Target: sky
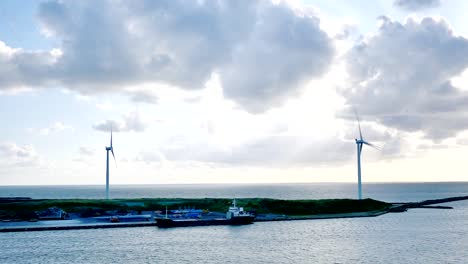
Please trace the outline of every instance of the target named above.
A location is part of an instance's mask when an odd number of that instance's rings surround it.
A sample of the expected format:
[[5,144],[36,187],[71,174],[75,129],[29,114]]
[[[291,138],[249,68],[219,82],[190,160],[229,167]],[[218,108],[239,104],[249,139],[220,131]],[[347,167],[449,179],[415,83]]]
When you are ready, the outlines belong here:
[[468,2],[460,0],[274,0],[202,0],[194,1],[172,0],[25,1],[3,0],[0,4],[0,185],[56,185],[105,184],[106,148],[109,144],[111,126],[116,161],[110,160],[110,184],[268,183],[307,182],[357,182],[356,139],[359,135],[355,112],[359,115],[364,139],[376,145],[378,149],[364,146],[362,157],[362,182],[413,182],[468,181],[468,31],[464,10],[468,10]]

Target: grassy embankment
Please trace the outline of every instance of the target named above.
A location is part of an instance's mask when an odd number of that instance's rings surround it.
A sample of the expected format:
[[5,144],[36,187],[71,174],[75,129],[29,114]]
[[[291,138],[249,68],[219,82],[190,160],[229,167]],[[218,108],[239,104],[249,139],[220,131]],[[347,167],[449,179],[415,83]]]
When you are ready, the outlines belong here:
[[[13,218],[22,219],[26,219],[34,218],[34,212],[56,206],[70,213],[80,213],[83,217],[95,215],[98,212],[103,213],[108,210],[114,210],[127,211],[134,210],[138,211],[159,210],[165,210],[166,205],[168,209],[191,208],[204,209],[217,212],[225,212],[231,203],[232,199],[217,199],[213,198],[197,199],[188,199],[146,198],[144,199],[117,199],[109,200],[87,199],[53,199],[35,200],[6,203],[0,203],[0,219],[9,219]],[[370,199],[359,200],[343,199],[309,200],[281,200],[261,198],[247,198],[243,199],[237,199],[238,206],[242,206],[247,210],[255,211],[259,214],[263,214],[267,213],[293,216],[327,214],[338,214],[360,212],[366,212],[384,210],[388,208],[389,204],[383,202]]]

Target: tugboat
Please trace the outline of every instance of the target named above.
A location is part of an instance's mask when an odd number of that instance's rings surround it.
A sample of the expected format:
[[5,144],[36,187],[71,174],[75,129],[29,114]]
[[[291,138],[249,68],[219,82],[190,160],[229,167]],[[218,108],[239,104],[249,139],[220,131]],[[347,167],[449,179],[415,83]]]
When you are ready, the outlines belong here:
[[237,207],[236,200],[237,199],[234,199],[232,205],[226,214],[226,218],[230,223],[232,225],[237,225],[250,224],[254,222],[255,216],[250,213],[246,211],[244,211],[243,207]]

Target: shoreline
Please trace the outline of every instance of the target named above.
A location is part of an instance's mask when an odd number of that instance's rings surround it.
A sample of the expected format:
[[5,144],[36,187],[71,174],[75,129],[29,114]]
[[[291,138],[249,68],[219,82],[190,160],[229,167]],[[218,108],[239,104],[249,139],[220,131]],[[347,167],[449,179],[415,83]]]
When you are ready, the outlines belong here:
[[24,226],[12,227],[0,228],[0,233],[11,232],[21,232],[44,231],[50,231],[69,230],[92,229],[115,228],[141,227],[156,226],[156,223],[152,222],[140,222],[136,223],[116,223],[94,224],[90,225],[90,224],[67,225],[61,226]]
[[[22,232],[45,231],[71,230],[90,229],[119,228],[142,227],[148,227],[152,226],[157,227],[157,224],[154,220],[149,222],[140,222],[118,223],[83,224],[67,225],[59,226],[61,225],[39,226],[30,225],[11,227],[0,227],[0,233],[11,232]],[[390,212],[390,210],[383,210],[385,211],[363,212],[335,214],[326,214],[302,216],[282,216],[276,217],[260,216],[253,221],[255,222],[267,222],[290,221],[312,220],[329,219],[355,218],[368,217],[376,217]]]
[[288,221],[309,220],[332,219],[352,218],[375,217],[383,215],[391,212],[389,208],[388,210],[383,210],[368,212],[341,213],[339,214],[322,214],[316,215],[294,216],[288,216],[272,218],[267,219],[261,218],[256,218],[254,222],[263,222],[284,221]]
[[[375,217],[390,213],[398,213],[407,211],[409,209],[419,208],[434,209],[452,209],[448,206],[432,206],[436,204],[452,202],[464,200],[468,200],[468,196],[453,197],[408,203],[397,203],[387,204],[381,209],[357,212],[348,212],[326,213],[322,211],[323,213],[297,215],[291,214],[272,213],[267,209],[272,207],[262,207],[265,212],[259,212],[254,222],[294,221],[305,220],[335,219],[348,218]],[[114,223],[106,222],[105,223],[83,217],[75,217],[71,220],[58,220],[56,223],[49,220],[40,220],[36,222],[19,221],[19,222],[0,223],[0,233],[5,232],[19,232],[42,231],[67,230],[89,229],[112,228],[118,228],[158,226],[155,220],[158,214],[152,214],[150,218],[148,215],[147,221],[123,222]],[[326,205],[325,208],[342,208],[337,205],[343,202],[354,204],[366,202],[366,200],[319,200],[287,201],[257,198],[255,199],[244,199],[244,203],[255,201],[263,203],[268,202],[273,202],[282,204],[286,202],[288,206],[295,206],[299,209],[305,203],[311,205],[323,205],[330,201],[334,203]],[[222,217],[223,213],[214,210],[206,216],[196,220],[202,225],[216,218]],[[3,206],[7,206],[15,203],[25,204],[41,202],[49,202],[52,200],[21,200],[19,201],[4,201]],[[166,205],[170,202],[174,203],[178,206],[187,203],[187,199],[156,199]],[[224,199],[217,199],[204,198],[203,204],[214,201],[223,202]],[[118,200],[112,201],[95,201],[99,204],[112,202],[117,204]],[[136,203],[135,199],[131,202],[127,200],[120,203]],[[377,201],[367,200],[367,202],[381,203]],[[188,201],[192,202],[201,200],[194,199]],[[137,200],[140,204],[143,200]]]

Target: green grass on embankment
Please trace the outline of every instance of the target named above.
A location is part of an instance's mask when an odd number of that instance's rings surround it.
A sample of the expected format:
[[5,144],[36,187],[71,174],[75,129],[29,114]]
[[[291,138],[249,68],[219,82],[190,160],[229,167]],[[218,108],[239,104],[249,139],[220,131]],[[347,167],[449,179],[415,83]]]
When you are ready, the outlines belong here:
[[[134,210],[138,211],[157,210],[165,210],[166,206],[170,209],[189,208],[204,209],[217,212],[226,212],[228,207],[232,204],[232,199],[207,198],[203,199],[163,198],[145,198],[143,199],[114,199],[110,200],[88,199],[48,199],[24,201],[5,203],[0,203],[0,219],[14,218],[15,217],[27,219],[36,211],[43,210],[55,206],[61,208],[70,213],[79,213],[90,212],[94,210],[99,210],[103,211],[110,210]],[[255,211],[259,214],[270,213],[274,214],[295,215],[339,214],[346,213],[378,211],[386,209],[391,205],[383,202],[370,199],[359,200],[343,199],[303,200],[282,200],[262,198],[247,198],[243,199],[237,199],[238,206],[243,206],[246,210]]]

